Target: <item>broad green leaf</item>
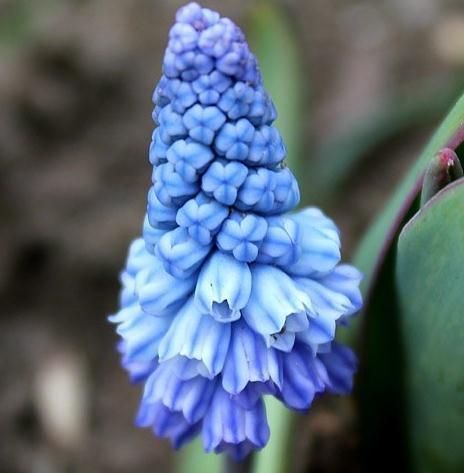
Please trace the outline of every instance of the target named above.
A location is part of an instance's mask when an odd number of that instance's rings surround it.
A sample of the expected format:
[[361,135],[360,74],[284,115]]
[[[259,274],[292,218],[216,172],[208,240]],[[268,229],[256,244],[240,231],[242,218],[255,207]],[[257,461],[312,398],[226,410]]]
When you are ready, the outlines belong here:
[[382,213],[368,232],[360,245],[355,257],[355,264],[366,274],[362,285],[365,291],[372,284],[376,267],[386,255],[394,240],[400,226],[420,191],[422,177],[429,162],[432,158],[441,148],[448,147],[454,149],[464,140],[464,95],[456,104],[433,137],[413,167],[402,182]]
[[[363,454],[367,470],[389,471],[393,468],[399,471],[409,471],[404,422],[404,383],[403,342],[400,332],[400,314],[394,280],[394,271],[396,260],[396,243],[402,227],[418,209],[418,199],[425,170],[431,160],[439,150],[445,147],[456,149],[464,140],[464,98],[461,98],[452,110],[401,184],[383,212],[368,233],[361,244],[354,262],[364,273],[363,289],[365,296],[365,306],[356,326],[350,332],[352,341],[355,336],[361,336],[360,345],[361,361],[357,384],[357,392],[361,421],[361,433],[363,440]],[[380,467],[377,458],[385,458]],[[390,455],[391,451],[395,451],[395,456]]]
[[399,237],[396,273],[398,304],[401,315],[400,325],[404,348],[405,377],[406,421],[412,453],[413,471],[417,473],[456,473],[464,471],[464,367],[464,316],[463,303],[464,269],[464,183],[462,179],[447,187],[430,200],[405,227]]

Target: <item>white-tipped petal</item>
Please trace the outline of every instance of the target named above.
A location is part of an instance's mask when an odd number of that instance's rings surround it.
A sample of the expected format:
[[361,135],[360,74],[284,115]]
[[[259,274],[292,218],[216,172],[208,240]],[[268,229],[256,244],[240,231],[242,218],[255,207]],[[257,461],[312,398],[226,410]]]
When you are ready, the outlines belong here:
[[160,317],[164,317],[172,315],[178,311],[185,303],[195,286],[196,280],[195,275],[184,279],[177,279],[165,271],[163,264],[160,260],[154,258],[150,268],[140,272],[136,278],[136,290],[142,309],[149,314]]
[[230,336],[230,324],[223,324],[218,322],[207,314],[203,314],[197,309],[192,297],[180,310],[174,319],[170,328],[160,344],[159,351],[159,357],[161,362],[179,355],[202,362],[211,377],[213,377],[220,373],[223,367],[229,344]]
[[298,288],[294,281],[284,272],[272,266],[255,264],[252,268],[252,289],[250,299],[247,306],[241,311],[248,324],[252,329],[266,337],[281,331],[288,316],[302,312],[311,311],[311,302],[308,296]]
[[250,296],[252,283],[251,272],[247,263],[237,261],[235,258],[220,251],[216,251],[207,261],[200,272],[195,292],[195,302],[202,312],[208,313],[218,321],[226,323],[234,321],[240,318],[242,309],[246,306]]
[[299,226],[302,237],[301,244],[301,253],[296,262],[290,265],[285,266],[285,270],[289,273],[298,276],[311,276],[320,274],[324,274],[332,270],[338,263],[341,257],[339,232],[333,221],[326,217],[319,209],[313,208],[307,208],[291,216],[291,217]]

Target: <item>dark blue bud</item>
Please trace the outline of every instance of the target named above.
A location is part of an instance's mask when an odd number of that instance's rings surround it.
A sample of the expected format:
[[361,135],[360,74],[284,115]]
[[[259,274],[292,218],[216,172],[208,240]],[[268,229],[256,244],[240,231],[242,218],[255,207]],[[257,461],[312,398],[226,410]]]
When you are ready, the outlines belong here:
[[247,159],[249,152],[249,147],[254,135],[255,131],[254,127],[248,120],[243,118],[234,123],[228,122],[222,127],[217,136],[214,144],[217,152],[228,159],[233,160],[243,161]]
[[200,173],[203,172],[210,162],[214,157],[212,151],[207,147],[198,143],[185,141],[186,140],[178,140],[167,150],[166,155],[168,161],[174,165],[174,169],[185,181],[193,183],[197,181]]
[[175,207],[169,207],[162,204],[159,200],[152,185],[149,191],[148,196],[148,200],[147,213],[150,224],[154,227],[162,229],[171,229],[176,227],[176,221],[175,221],[177,210]]
[[163,61],[163,66],[162,68],[164,76],[169,79],[176,78],[179,76],[179,72],[176,66],[176,55],[168,48],[165,53]]
[[231,84],[231,79],[215,70],[208,75],[202,75],[192,83],[193,89],[198,96],[200,103],[207,105],[215,104],[219,101],[220,96]]
[[259,87],[255,91],[252,103],[250,104],[250,108],[248,114],[248,119],[256,126],[260,126],[265,124],[269,124],[273,121],[270,118],[272,106],[272,102],[267,93],[263,87]]
[[198,43],[200,50],[209,55],[218,59],[225,55],[229,50],[233,41],[239,40],[239,36],[237,32],[237,27],[229,20],[222,18],[220,21],[202,32],[200,35]]
[[254,90],[244,82],[237,82],[232,89],[231,87],[223,93],[218,103],[218,107],[225,112],[230,119],[235,120],[247,115],[254,98]]
[[210,145],[214,140],[216,131],[223,125],[226,119],[225,115],[216,107],[212,106],[206,107],[196,104],[186,112],[183,118],[184,124],[188,130],[189,136],[195,140],[206,145]]
[[248,174],[248,168],[242,163],[234,161],[225,161],[215,160],[210,166],[207,171],[203,174],[201,187],[203,191],[208,195],[212,195],[219,202],[225,205],[233,205],[237,199],[238,190],[245,180]]
[[209,245],[223,222],[229,214],[228,208],[222,205],[215,200],[209,198],[200,193],[196,198],[188,201],[178,210],[176,220],[179,226],[187,229],[190,236],[202,245]]
[[199,75],[208,74],[213,70],[214,66],[214,61],[208,56],[204,54],[197,54],[195,58],[194,65],[196,70],[198,71]]
[[218,13],[206,8],[202,8],[197,2],[192,2],[179,9],[176,15],[176,21],[182,23],[186,23],[191,24],[198,32],[218,22],[221,16]]
[[170,81],[169,90],[169,95],[171,102],[172,109],[177,113],[181,114],[188,108],[194,104],[197,100],[197,96],[194,92],[192,87],[190,83],[176,79]]
[[247,164],[258,166],[273,166],[278,164],[284,160],[286,156],[286,149],[279,132],[274,126],[269,126],[265,125],[256,130],[251,143],[247,160]]
[[257,60],[253,54],[249,51],[248,59],[244,67],[244,71],[241,80],[247,83],[254,85],[258,85],[258,86],[262,84],[262,78],[260,70],[258,64]]
[[251,214],[241,214],[235,211],[224,223],[220,231],[217,236],[217,246],[223,251],[233,254],[238,261],[247,262],[252,262],[257,258],[258,254],[259,248],[267,231],[268,226],[265,218]]
[[268,228],[262,244],[259,249],[259,253],[256,261],[261,263],[282,265],[291,265],[297,261],[301,253],[301,234],[300,229],[297,223],[291,219],[286,217],[269,217],[267,220],[268,224]]
[[163,142],[160,136],[159,129],[160,128],[156,128],[153,133],[151,142],[149,150],[149,160],[151,164],[155,166],[163,163],[167,161],[166,155],[169,145]]
[[160,134],[161,139],[167,144],[171,144],[174,140],[185,137],[187,133],[187,131],[183,123],[182,116],[173,110],[171,104],[169,104],[162,109],[159,114],[158,118]]
[[168,92],[169,82],[166,76],[162,76],[154,91],[152,99],[153,103],[161,107],[163,107],[170,102],[170,97]]
[[296,207],[300,200],[300,193],[297,181],[295,177],[289,168],[285,167],[276,173],[275,172],[276,182],[276,186],[274,191],[275,201],[275,205],[271,212],[272,213],[281,213],[286,212]]
[[160,227],[152,226],[149,220],[148,215],[146,215],[143,224],[143,239],[145,242],[145,247],[150,253],[154,253],[155,247],[159,240],[164,234],[167,230]]
[[199,184],[195,182],[187,182],[180,174],[176,172],[175,167],[171,162],[167,162],[160,165],[155,168],[153,174],[154,191],[161,203],[166,206],[176,206],[181,205],[198,192],[199,188]]
[[156,256],[161,260],[166,271],[176,278],[184,279],[189,277],[198,270],[211,249],[211,245],[203,245],[199,243],[189,235],[187,229],[179,227],[164,234],[158,242],[155,252]]
[[195,48],[197,44],[198,38],[198,33],[193,26],[189,24],[181,23],[176,23],[171,29],[169,33],[169,39],[168,48],[176,54],[179,54],[185,51],[191,50]]
[[239,190],[236,206],[238,209],[243,211],[252,209],[261,212],[269,212],[274,208],[275,200],[276,178],[276,173],[266,168],[258,168],[254,169],[250,169],[247,177],[244,183]]
[[251,55],[248,48],[245,43],[236,41],[231,44],[226,53],[217,59],[216,64],[217,69],[221,72],[228,75],[233,76],[238,79],[242,79],[244,72],[244,66]]

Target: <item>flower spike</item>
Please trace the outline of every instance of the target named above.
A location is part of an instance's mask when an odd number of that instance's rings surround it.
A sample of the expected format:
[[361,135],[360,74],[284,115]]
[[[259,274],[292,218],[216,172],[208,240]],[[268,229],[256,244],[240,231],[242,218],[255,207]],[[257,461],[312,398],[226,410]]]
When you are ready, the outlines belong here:
[[357,361],[351,350],[334,342],[336,327],[347,323],[363,304],[359,290],[360,272],[341,262],[339,231],[333,222],[315,207],[289,214],[298,204],[300,196],[297,181],[285,162],[286,150],[279,132],[273,125],[277,111],[264,87],[258,65],[245,40],[243,33],[232,21],[193,2],[178,10],[163,61],[163,74],[153,94],[155,127],[148,155],[153,171],[142,235],[131,246],[121,281],[120,310],[109,319],[117,325],[122,364],[134,382],[145,382],[136,424],[151,428],[156,435],[169,438],[176,449],[200,434],[206,452],[225,452],[238,460],[265,446],[270,434],[262,397],[273,394],[290,409],[308,409],[316,396],[326,391],[342,394],[350,392]]

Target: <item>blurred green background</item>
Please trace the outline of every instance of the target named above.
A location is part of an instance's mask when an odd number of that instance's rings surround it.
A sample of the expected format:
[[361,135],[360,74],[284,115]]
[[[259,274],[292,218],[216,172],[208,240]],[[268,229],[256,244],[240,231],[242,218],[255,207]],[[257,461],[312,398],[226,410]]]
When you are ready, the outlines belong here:
[[[0,0],[0,295],[2,309],[0,319],[0,473],[86,473],[171,472],[173,455],[167,444],[132,426],[140,389],[129,386],[119,365],[114,345],[116,339],[104,316],[116,309],[119,273],[129,241],[140,232],[151,174],[146,154],[151,134],[151,93],[158,79],[168,30],[180,2],[168,0]],[[377,2],[348,0],[275,0],[278,18],[264,14],[266,1],[202,1],[242,25],[265,65],[265,85],[280,92],[274,97],[281,113],[283,132],[289,141],[290,165],[297,171],[305,202],[319,205],[341,226],[345,259],[349,259],[365,229],[424,146],[432,131],[464,88],[464,8],[460,0],[386,0]],[[317,473],[360,472],[357,412],[351,400],[326,397],[317,401],[309,414],[299,419],[292,453],[295,471]]]

